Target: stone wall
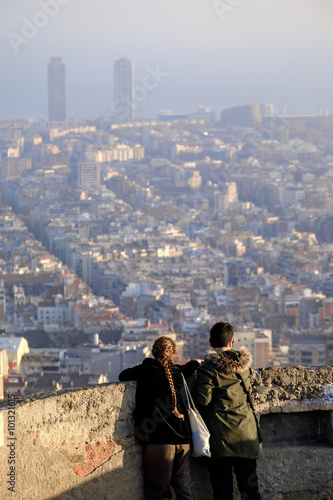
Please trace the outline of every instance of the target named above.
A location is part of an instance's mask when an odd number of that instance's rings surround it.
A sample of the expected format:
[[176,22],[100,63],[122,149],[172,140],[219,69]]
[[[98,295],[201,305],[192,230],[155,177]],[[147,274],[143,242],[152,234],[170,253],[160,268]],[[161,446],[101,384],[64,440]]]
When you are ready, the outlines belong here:
[[[135,383],[118,383],[31,396],[18,401],[11,400],[11,407],[6,401],[0,409],[0,498],[20,500],[126,500],[143,500],[141,461],[141,448],[135,443],[131,413],[134,406]],[[299,367],[269,368],[254,372],[252,388],[255,405],[260,417],[264,435],[263,447],[258,460],[258,474],[264,500],[333,500],[333,367],[310,369]],[[212,498],[204,460],[192,459],[193,490],[195,500],[208,500]],[[8,490],[11,486],[10,479],[16,492]]]

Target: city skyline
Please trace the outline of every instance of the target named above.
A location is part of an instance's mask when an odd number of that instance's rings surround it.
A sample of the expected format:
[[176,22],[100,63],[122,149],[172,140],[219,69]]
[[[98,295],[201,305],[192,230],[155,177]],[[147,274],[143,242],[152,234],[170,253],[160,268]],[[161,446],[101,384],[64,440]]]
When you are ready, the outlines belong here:
[[4,7],[0,24],[0,54],[6,71],[2,74],[0,109],[0,117],[47,117],[44,66],[52,55],[61,55],[66,62],[67,76],[68,117],[83,117],[110,116],[113,97],[112,63],[123,54],[135,64],[136,75],[134,85],[142,88],[148,69],[168,74],[154,89],[148,91],[137,107],[136,114],[154,118],[161,109],[172,109],[177,112],[194,111],[200,104],[208,106],[217,113],[231,106],[256,102],[274,102],[281,111],[285,106],[288,112],[313,112],[321,108],[333,109],[332,94],[333,73],[329,62],[333,41],[332,32],[333,6],[328,0],[299,2],[248,1],[218,2],[168,2],[168,6],[146,0],[139,6],[130,0],[124,6],[99,0],[97,8],[89,2],[46,0],[29,0],[23,4],[14,1]]
[[[163,121],[133,123],[130,127],[114,124],[110,130],[99,123],[82,122],[47,125],[42,121],[21,120],[4,123],[1,136],[2,150],[8,154],[1,160],[1,246],[0,321],[6,331],[20,333],[21,328],[59,332],[59,343],[78,342],[80,332],[100,333],[105,342],[115,344],[114,326],[121,335],[121,342],[134,342],[167,331],[179,336],[185,358],[204,356],[209,326],[222,316],[235,326],[239,343],[247,342],[257,368],[272,364],[300,363],[306,365],[328,364],[332,358],[333,299],[332,226],[332,203],[330,189],[333,172],[331,158],[332,116],[282,118],[273,116],[273,103],[266,103],[259,107],[230,108],[223,118],[227,127],[211,125],[211,112],[204,108],[180,122],[170,116],[167,124]],[[306,334],[316,345],[312,355],[296,346],[300,337]],[[24,331],[29,342],[34,338]],[[121,343],[116,351],[121,355]]]

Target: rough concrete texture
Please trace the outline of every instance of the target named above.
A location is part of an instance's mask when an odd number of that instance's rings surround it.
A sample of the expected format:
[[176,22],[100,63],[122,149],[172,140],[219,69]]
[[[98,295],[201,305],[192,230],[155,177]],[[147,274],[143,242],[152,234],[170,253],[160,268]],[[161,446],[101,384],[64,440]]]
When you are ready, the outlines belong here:
[[332,405],[333,401],[333,367],[321,367],[309,369],[299,366],[290,366],[288,367],[273,367],[259,370],[253,372],[252,386],[252,394],[257,411],[264,413],[274,411],[274,407],[279,411],[291,411],[294,406],[296,411],[313,408],[317,405],[321,408]]
[[[141,460],[141,447],[135,443],[131,413],[134,407],[135,383],[119,383],[31,396],[10,407],[3,404],[0,413],[0,498],[20,500],[87,500],[93,498],[97,500],[143,500]],[[264,500],[333,500],[333,476],[332,472],[333,454],[333,367],[324,367],[311,370],[300,367],[263,369],[253,374],[253,396],[256,408],[264,421],[265,415],[269,416],[269,424],[264,427],[264,445],[258,460],[258,474]],[[313,411],[314,419],[300,419],[301,425],[308,425],[318,421],[318,435],[325,439],[316,441],[311,431],[311,441],[307,442],[307,430],[304,442],[278,440],[274,444],[270,443],[268,434],[265,445],[265,433],[286,428],[289,413],[302,412],[306,415]],[[204,459],[192,459],[193,492],[195,500],[210,500],[212,496]],[[15,493],[8,490],[10,468],[8,461],[13,451],[15,455]],[[9,436],[8,422],[12,422],[15,408],[15,422],[14,435]]]

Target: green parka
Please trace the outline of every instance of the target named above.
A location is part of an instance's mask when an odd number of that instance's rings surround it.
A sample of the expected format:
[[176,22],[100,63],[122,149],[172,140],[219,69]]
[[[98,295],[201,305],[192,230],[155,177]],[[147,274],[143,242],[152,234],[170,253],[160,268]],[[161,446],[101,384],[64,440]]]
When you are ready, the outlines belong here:
[[204,361],[197,370],[197,382],[194,392],[196,402],[210,432],[211,459],[214,460],[225,456],[257,459],[259,449],[258,426],[244,387],[249,391],[250,385],[250,375],[251,355],[245,347],[241,347],[239,351],[231,350],[217,352],[213,349],[209,351]]

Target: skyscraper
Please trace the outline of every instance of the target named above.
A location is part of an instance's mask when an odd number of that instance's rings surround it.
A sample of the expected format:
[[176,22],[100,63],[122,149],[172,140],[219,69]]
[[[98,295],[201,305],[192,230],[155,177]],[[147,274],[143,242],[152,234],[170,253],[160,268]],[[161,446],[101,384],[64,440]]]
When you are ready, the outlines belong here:
[[65,65],[62,61],[62,57],[51,57],[50,61],[48,64],[48,115],[49,121],[66,121],[66,108],[65,85]]
[[133,62],[123,57],[114,62],[114,103],[115,121],[118,123],[123,123],[132,122],[134,119],[134,102],[133,98],[134,76]]

